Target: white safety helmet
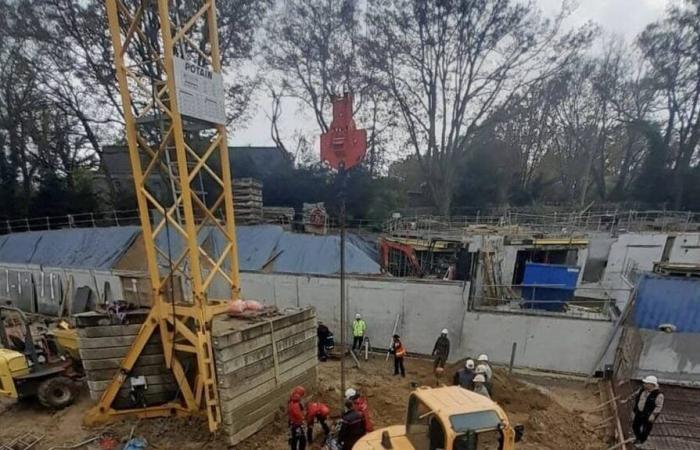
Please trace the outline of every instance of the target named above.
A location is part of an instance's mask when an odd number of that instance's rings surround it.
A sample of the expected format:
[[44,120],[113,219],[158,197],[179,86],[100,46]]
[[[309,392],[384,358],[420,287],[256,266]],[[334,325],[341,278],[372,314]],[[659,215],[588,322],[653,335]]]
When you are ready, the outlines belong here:
[[475,364],[473,360],[471,359],[467,359],[465,363],[465,367],[468,369],[473,369],[475,368]]
[[355,319],[361,319],[361,314],[357,313],[355,316]]
[[488,362],[489,360],[487,355],[486,354],[482,354],[478,356],[477,361],[480,362]]
[[473,381],[476,383],[477,382],[485,383],[486,382],[485,378],[483,374],[478,374],[474,377]]
[[645,384],[651,384],[657,387],[658,387],[658,380],[656,376],[651,375],[646,377],[641,381]]
[[345,392],[345,399],[348,400],[354,397],[357,393],[357,391],[356,390],[352,388],[348,388]]
[[479,374],[484,374],[486,373],[486,369],[482,366],[477,366],[476,369],[476,373]]
[[448,333],[448,329],[444,328],[446,329],[442,329],[441,334],[447,335]]

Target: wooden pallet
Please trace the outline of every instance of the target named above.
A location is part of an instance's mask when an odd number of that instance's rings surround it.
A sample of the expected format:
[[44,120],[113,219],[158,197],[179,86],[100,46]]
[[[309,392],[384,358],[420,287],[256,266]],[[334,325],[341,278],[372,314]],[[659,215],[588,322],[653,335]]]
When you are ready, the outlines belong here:
[[667,276],[687,277],[692,278],[700,278],[700,264],[676,263],[669,263],[665,262],[663,263],[654,263],[653,272],[659,274]]

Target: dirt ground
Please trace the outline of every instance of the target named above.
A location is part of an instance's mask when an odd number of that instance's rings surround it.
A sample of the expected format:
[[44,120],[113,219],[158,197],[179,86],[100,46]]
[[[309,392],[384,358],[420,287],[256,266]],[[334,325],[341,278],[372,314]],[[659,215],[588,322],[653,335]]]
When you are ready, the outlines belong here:
[[[494,397],[506,411],[512,423],[525,424],[525,439],[517,445],[519,450],[597,450],[606,448],[605,437],[594,432],[593,425],[602,417],[584,412],[594,409],[598,403],[596,386],[584,386],[582,382],[531,376],[509,376],[498,368],[495,372]],[[177,419],[128,420],[100,428],[87,428],[82,425],[82,415],[92,403],[87,392],[82,392],[76,404],[62,411],[50,412],[34,402],[27,401],[16,404],[0,401],[0,444],[5,444],[25,432],[31,431],[46,435],[34,449],[47,450],[53,446],[75,444],[96,436],[103,436],[101,447],[99,440],[81,448],[116,448],[111,445],[123,442],[131,435],[144,437],[149,442],[149,448],[210,449],[227,448],[221,436],[208,433],[205,421],[199,418]],[[404,420],[407,395],[411,389],[411,383],[422,385],[435,385],[431,362],[419,359],[408,359],[406,363],[407,375],[405,379],[391,376],[393,365],[382,356],[376,355],[356,370],[348,360],[347,385],[358,388],[367,396],[376,427],[400,423]],[[318,390],[310,395],[309,399],[324,401],[333,409],[339,410],[340,402],[339,364],[336,360],[320,364]],[[287,448],[286,422],[285,413],[281,410],[274,425],[236,446],[242,450],[267,449],[274,450]],[[444,383],[449,383],[452,374],[459,365],[446,369]],[[317,443],[312,448],[320,448]]]

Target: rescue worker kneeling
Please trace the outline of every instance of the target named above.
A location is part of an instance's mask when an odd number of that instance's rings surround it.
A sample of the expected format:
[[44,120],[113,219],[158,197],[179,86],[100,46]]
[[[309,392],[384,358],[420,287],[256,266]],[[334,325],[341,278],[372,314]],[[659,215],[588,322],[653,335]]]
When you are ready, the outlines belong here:
[[317,402],[311,402],[307,404],[306,412],[307,432],[307,441],[310,445],[313,441],[313,435],[314,427],[316,420],[320,425],[324,432],[324,443],[330,433],[330,428],[326,422],[329,416],[330,411],[329,407],[325,404]]

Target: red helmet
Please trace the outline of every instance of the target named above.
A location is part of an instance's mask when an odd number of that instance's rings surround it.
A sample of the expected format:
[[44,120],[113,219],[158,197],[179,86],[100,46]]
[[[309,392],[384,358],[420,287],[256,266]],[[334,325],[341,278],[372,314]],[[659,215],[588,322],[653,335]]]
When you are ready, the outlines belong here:
[[297,386],[292,390],[290,398],[297,401],[304,397],[305,395],[305,388],[302,386]]

